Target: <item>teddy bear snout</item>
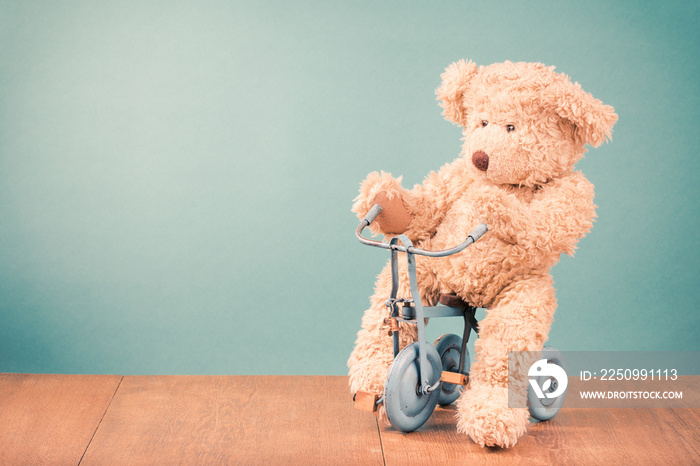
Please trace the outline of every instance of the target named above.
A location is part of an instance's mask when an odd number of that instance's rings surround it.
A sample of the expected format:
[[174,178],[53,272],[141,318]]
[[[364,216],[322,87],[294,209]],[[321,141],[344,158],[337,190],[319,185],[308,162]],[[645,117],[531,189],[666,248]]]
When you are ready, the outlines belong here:
[[489,156],[485,152],[481,151],[476,151],[472,156],[472,163],[477,169],[481,171],[485,171],[488,169],[489,161]]

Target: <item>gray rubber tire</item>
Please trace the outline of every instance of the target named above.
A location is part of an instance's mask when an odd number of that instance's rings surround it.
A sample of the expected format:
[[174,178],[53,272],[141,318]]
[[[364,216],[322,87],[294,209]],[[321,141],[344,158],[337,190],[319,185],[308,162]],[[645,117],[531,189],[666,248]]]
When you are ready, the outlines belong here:
[[[439,387],[427,395],[418,394],[420,379],[418,343],[415,342],[402,350],[393,361],[390,367],[385,386],[385,394],[384,403],[388,420],[395,429],[405,432],[415,431],[427,421],[435,409],[440,393]],[[427,351],[428,371],[427,377],[431,386],[440,380],[442,366],[438,353],[432,345],[426,344]]]
[[[455,334],[444,334],[433,343],[441,359],[443,371],[457,372],[459,368],[459,361],[461,350],[462,338]],[[442,382],[441,384],[440,395],[438,399],[438,405],[443,406],[451,404],[459,397],[464,386]],[[470,369],[470,356],[467,348],[466,353],[466,357],[463,374],[468,374]]]
[[[565,400],[567,391],[555,398],[548,398],[542,399],[538,398],[531,386],[528,386],[528,401],[530,414],[535,419],[541,421],[546,421],[553,418],[560,410]],[[566,371],[567,369],[566,363],[560,351],[553,347],[544,347],[542,351],[542,359],[547,359],[547,363],[553,363],[561,367]],[[547,390],[542,391],[552,393],[556,388],[555,381],[551,381]],[[541,388],[543,386],[545,377],[541,377],[537,382]]]

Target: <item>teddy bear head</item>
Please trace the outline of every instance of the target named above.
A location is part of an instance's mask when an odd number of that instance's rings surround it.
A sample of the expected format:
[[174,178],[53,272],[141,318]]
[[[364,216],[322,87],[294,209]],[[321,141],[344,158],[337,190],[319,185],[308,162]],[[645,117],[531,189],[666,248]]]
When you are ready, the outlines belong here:
[[463,128],[464,142],[462,155],[472,160],[468,165],[474,175],[498,184],[537,186],[571,171],[574,165],[584,154],[586,144],[596,147],[611,136],[613,126],[617,119],[614,109],[584,91],[578,83],[572,83],[566,75],[555,72],[554,68],[538,63],[517,63],[507,62],[479,67],[471,61],[461,60],[450,65],[442,75],[442,83],[436,93],[447,119]]

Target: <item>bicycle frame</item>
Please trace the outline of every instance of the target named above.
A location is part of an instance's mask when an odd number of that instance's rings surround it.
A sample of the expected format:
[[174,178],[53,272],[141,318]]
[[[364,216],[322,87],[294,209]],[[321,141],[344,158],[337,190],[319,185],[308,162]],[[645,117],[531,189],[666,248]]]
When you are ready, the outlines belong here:
[[[426,354],[425,319],[429,318],[462,316],[464,320],[464,328],[459,365],[459,373],[463,373],[465,361],[464,355],[471,329],[478,333],[478,323],[475,317],[475,308],[469,305],[465,307],[452,307],[444,305],[430,306],[423,306],[418,289],[415,255],[422,255],[430,257],[443,257],[458,253],[476,241],[488,231],[487,225],[481,224],[470,234],[464,242],[455,247],[440,251],[429,251],[414,247],[410,239],[403,234],[393,238],[387,243],[367,239],[362,236],[362,232],[379,214],[382,209],[377,203],[370,211],[361,222],[356,231],[356,238],[365,245],[391,250],[391,262],[392,288],[390,296],[385,303],[391,312],[391,319],[408,323],[415,323],[417,327],[417,338],[419,351],[420,393],[426,395],[439,387],[440,381],[431,386],[427,378],[427,372],[428,363]],[[399,283],[398,262],[398,252],[406,252],[408,268],[410,299],[397,299]],[[394,358],[399,352],[399,334],[396,330],[392,332]],[[398,311],[401,303],[401,312]]]

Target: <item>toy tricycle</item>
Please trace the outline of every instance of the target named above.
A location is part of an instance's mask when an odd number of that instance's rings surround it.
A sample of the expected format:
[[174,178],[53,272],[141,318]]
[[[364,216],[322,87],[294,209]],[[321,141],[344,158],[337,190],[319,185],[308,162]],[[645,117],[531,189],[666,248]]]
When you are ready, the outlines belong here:
[[[478,334],[478,322],[475,317],[476,309],[455,295],[441,295],[438,306],[423,306],[418,289],[415,256],[443,257],[458,253],[480,239],[489,230],[485,224],[481,224],[468,235],[464,242],[450,249],[435,251],[426,250],[415,247],[406,235],[400,235],[391,239],[388,243],[367,239],[362,236],[363,230],[373,222],[383,209],[376,203],[361,221],[356,231],[356,237],[362,244],[391,250],[392,293],[386,301],[389,317],[385,320],[393,339],[393,361],[389,369],[382,397],[359,391],[355,396],[355,405],[359,410],[376,411],[378,405],[384,403],[388,420],[394,428],[404,432],[414,431],[424,424],[432,414],[437,404],[443,406],[451,404],[458,398],[462,389],[469,381],[470,358],[467,345],[472,329]],[[464,321],[464,329],[462,338],[455,334],[446,334],[437,339],[432,345],[427,342],[425,334],[425,318],[462,317]],[[539,398],[529,386],[528,395],[530,413],[537,420],[548,420],[556,415],[564,401],[566,392],[554,398]],[[397,298],[399,283],[398,252],[406,253],[411,297]],[[399,321],[417,325],[417,341],[400,350],[399,345]],[[563,358],[558,350],[546,346],[542,352],[544,359],[565,368]],[[557,389],[557,379],[536,376],[536,382],[548,396]]]

